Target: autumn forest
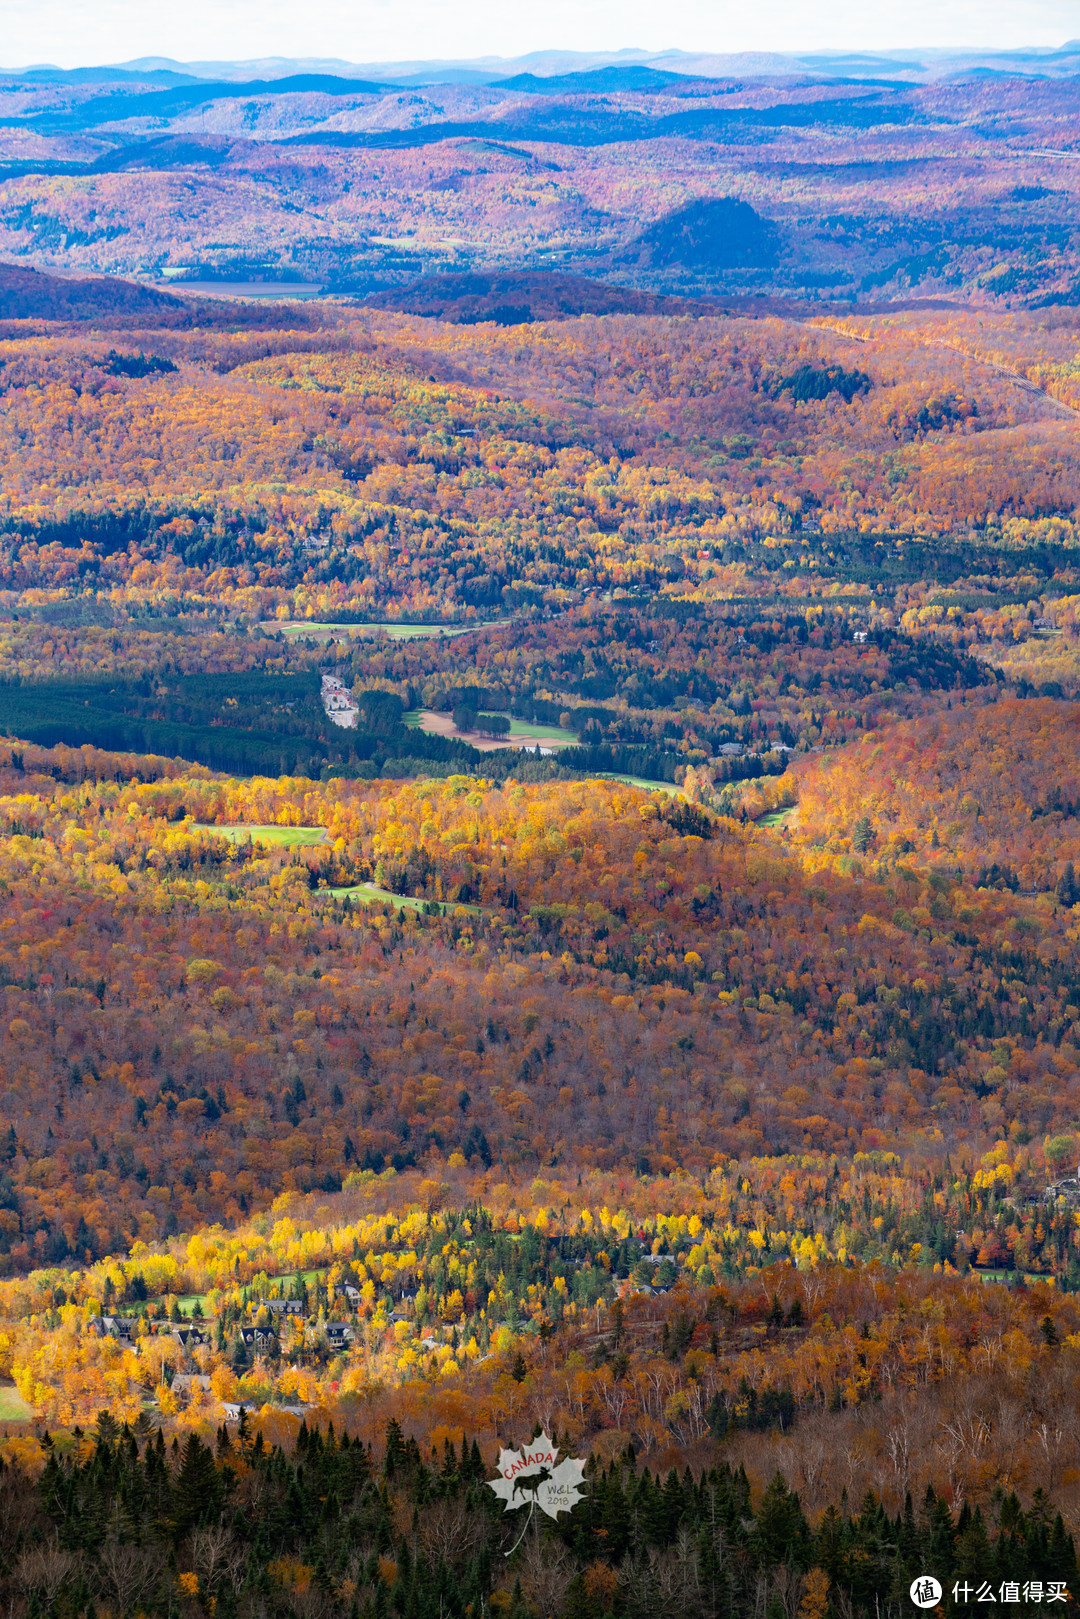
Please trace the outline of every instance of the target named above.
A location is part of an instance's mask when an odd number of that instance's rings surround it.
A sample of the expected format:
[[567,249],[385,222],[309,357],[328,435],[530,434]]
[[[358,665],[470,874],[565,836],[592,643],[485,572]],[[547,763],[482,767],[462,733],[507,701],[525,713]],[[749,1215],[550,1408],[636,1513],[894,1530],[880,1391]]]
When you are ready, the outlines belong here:
[[[445,85],[415,96],[337,79],[278,88],[20,78],[0,85],[0,406],[0,1597],[14,1619],[650,1619],[902,1619],[918,1577],[941,1581],[941,1614],[1080,1602],[1080,264],[1060,163],[1077,80],[719,81],[629,73],[600,83]],[[555,1517],[487,1482],[530,1442],[582,1463],[579,1495]],[[267,218],[289,215],[271,262],[253,257]]]

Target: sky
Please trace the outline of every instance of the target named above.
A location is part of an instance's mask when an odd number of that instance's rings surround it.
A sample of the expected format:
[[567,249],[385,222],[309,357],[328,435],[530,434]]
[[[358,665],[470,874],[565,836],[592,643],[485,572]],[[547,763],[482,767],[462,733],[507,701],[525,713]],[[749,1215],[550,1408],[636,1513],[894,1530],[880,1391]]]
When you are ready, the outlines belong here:
[[9,69],[47,62],[63,67],[116,63],[154,54],[183,61],[255,59],[273,56],[338,58],[357,63],[485,56],[511,57],[543,49],[606,51],[628,48],[717,52],[954,47],[999,48],[1058,45],[1080,35],[1080,0],[851,0],[663,0],[545,0],[542,6],[507,5],[506,0],[317,0],[316,5],[283,0],[63,0],[0,0],[0,62]]

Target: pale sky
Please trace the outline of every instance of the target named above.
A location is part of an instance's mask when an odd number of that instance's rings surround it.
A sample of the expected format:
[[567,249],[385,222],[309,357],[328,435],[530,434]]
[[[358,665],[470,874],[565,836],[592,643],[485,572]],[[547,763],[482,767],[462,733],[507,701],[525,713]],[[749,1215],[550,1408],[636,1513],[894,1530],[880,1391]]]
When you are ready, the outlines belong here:
[[313,5],[287,0],[89,0],[0,0],[0,65],[12,68],[47,62],[64,67],[120,62],[152,54],[184,61],[249,59],[273,56],[338,58],[363,63],[423,58],[459,59],[484,55],[511,57],[537,50],[679,49],[706,52],[871,49],[937,46],[985,49],[1057,45],[1080,35],[1080,0],[849,0],[663,0],[549,0],[529,6],[498,0],[319,0]]

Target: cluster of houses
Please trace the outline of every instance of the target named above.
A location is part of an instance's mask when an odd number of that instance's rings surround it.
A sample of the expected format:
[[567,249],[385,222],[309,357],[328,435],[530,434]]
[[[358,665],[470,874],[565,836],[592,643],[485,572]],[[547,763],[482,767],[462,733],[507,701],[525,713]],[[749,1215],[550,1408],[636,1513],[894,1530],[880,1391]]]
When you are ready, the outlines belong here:
[[[134,1347],[139,1333],[141,1317],[93,1316],[88,1325],[93,1334],[115,1338],[122,1347]],[[187,1323],[163,1323],[158,1330],[161,1336],[171,1337],[186,1354],[211,1342],[211,1333],[206,1323],[196,1324]],[[277,1323],[263,1326],[241,1326],[237,1329],[239,1338],[246,1348],[258,1353],[272,1346],[277,1333]],[[275,1300],[260,1301],[260,1307],[276,1317],[293,1316],[304,1322],[308,1321],[301,1300]],[[353,1329],[348,1322],[331,1321],[325,1324],[326,1341],[331,1349],[341,1350],[348,1347],[353,1337]],[[407,1319],[403,1312],[395,1312],[393,1319]],[[357,1290],[349,1289],[354,1295],[357,1303],[360,1296]]]
[[346,728],[356,728],[359,717],[359,709],[351,694],[340,678],[325,673],[322,677],[322,700],[325,712],[333,723]]
[[670,1267],[671,1274],[669,1279],[660,1275],[660,1268],[670,1256],[642,1254],[639,1265],[653,1267],[651,1282],[636,1279],[632,1276],[618,1283],[616,1290],[620,1298],[635,1296],[655,1296],[669,1292],[674,1285],[677,1272],[673,1264]]
[[[305,1325],[312,1319],[306,1314],[304,1302],[297,1298],[272,1298],[258,1300],[256,1312],[266,1311],[272,1321],[264,1325],[244,1325],[237,1329],[240,1340],[246,1348],[256,1353],[272,1346],[284,1318],[294,1318]],[[91,1333],[114,1338],[122,1347],[134,1347],[143,1318],[103,1314],[91,1317],[88,1328]],[[163,1322],[157,1329],[160,1334],[171,1337],[186,1354],[211,1342],[211,1323],[188,1318],[181,1322]],[[346,1321],[327,1321],[324,1325],[327,1346],[333,1350],[346,1349],[353,1340],[354,1328]],[[416,1299],[415,1292],[404,1292],[387,1319],[391,1325],[410,1319],[409,1307]],[[344,1289],[349,1305],[355,1309],[363,1302],[360,1289],[348,1283]]]
[[[110,1315],[91,1316],[88,1326],[90,1332],[98,1336],[115,1338],[122,1347],[134,1347],[137,1338],[142,1318]],[[204,1325],[166,1323],[165,1335],[172,1337],[186,1353],[210,1342],[210,1334]]]
[[[305,1326],[313,1321],[300,1298],[263,1298],[252,1304],[258,1315],[271,1317],[263,1325],[238,1325],[235,1336],[254,1357],[276,1348],[281,1326],[287,1318]],[[152,1326],[157,1336],[174,1340],[186,1357],[199,1347],[211,1345],[214,1322],[188,1318],[181,1322],[157,1321]],[[102,1314],[91,1317],[87,1329],[94,1335],[113,1338],[122,1347],[133,1349],[150,1324],[143,1317]],[[347,1321],[328,1321],[319,1324],[330,1352],[346,1351],[354,1339],[355,1327]],[[189,1395],[198,1389],[209,1394],[212,1386],[209,1374],[194,1370],[174,1372],[170,1386],[176,1391]],[[390,1325],[410,1319],[410,1307],[416,1299],[415,1292],[404,1292],[388,1318]],[[238,1421],[245,1407],[241,1402],[219,1402],[227,1421]],[[349,1305],[356,1309],[362,1302],[361,1290],[350,1284],[344,1290]],[[303,1403],[280,1404],[281,1412],[301,1416],[309,1409]],[[439,1340],[429,1336],[422,1341],[422,1347],[431,1351],[439,1347]],[[518,1330],[525,1330],[528,1323],[521,1322]]]
[[[276,1320],[274,1325],[239,1327],[239,1335],[244,1347],[258,1353],[272,1346],[278,1327]],[[260,1309],[264,1309],[273,1317],[281,1318],[292,1317],[298,1319],[303,1325],[309,1318],[305,1315],[302,1301],[297,1299],[274,1299],[260,1301]],[[330,1321],[325,1324],[326,1342],[331,1350],[340,1350],[348,1347],[353,1337],[353,1328],[346,1322]],[[360,1294],[356,1289],[348,1289],[356,1297],[349,1302],[359,1302]]]
[[1075,1209],[1080,1208],[1080,1169],[1075,1175],[1065,1177],[1049,1184],[1043,1194],[1043,1200],[1048,1203],[1054,1203],[1061,1199],[1071,1208]]
[[726,743],[720,744],[717,750],[718,756],[726,758],[743,757],[752,758],[759,757],[762,752],[775,752],[784,753],[796,751],[792,746],[777,740],[766,739],[756,751],[739,743]]

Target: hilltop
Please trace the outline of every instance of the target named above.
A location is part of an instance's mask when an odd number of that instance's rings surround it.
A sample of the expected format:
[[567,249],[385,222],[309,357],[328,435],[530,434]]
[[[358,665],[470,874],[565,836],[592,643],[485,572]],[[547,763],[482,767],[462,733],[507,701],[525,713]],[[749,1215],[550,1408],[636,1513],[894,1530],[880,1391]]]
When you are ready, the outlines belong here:
[[176,298],[144,286],[112,277],[61,278],[9,263],[0,265],[0,319],[12,320],[41,319],[52,321],[76,320],[81,321],[136,317],[152,325],[162,314],[182,312],[183,306]]

